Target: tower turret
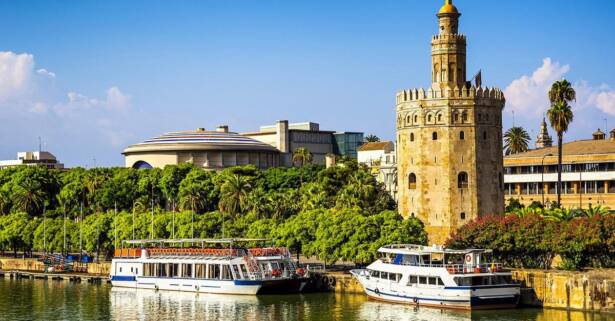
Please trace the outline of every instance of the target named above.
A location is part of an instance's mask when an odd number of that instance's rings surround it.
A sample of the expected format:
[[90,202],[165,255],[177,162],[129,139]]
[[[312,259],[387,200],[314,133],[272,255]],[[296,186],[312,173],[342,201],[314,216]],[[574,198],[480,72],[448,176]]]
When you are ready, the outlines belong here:
[[541,124],[540,131],[539,135],[537,137],[536,144],[536,148],[539,149],[540,148],[551,147],[553,142],[551,136],[549,135],[547,126],[544,116]]
[[465,36],[458,33],[458,26],[460,14],[456,7],[452,4],[452,0],[446,0],[444,4],[437,15],[438,19],[439,33],[432,38],[432,88],[444,90],[447,86],[453,89],[457,86],[460,90],[466,84],[466,40]]

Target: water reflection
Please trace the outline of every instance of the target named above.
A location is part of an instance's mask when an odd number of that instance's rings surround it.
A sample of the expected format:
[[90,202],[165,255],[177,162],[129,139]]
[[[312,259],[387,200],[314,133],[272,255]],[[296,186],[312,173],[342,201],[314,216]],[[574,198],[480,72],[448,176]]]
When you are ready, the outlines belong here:
[[408,305],[391,304],[383,302],[369,301],[362,295],[316,294],[276,296],[236,296],[187,293],[113,288],[110,294],[110,307],[112,319],[117,320],[237,320],[254,321],[259,320],[292,321],[314,320],[318,321],[373,320],[418,321],[426,320],[459,321],[491,320],[498,321],[549,321],[553,320],[572,321],[615,321],[615,315],[585,313],[556,310],[523,309],[488,311],[468,311],[442,310],[430,308],[418,308]]
[[422,308],[416,309],[412,306],[372,301],[368,301],[364,295],[349,295],[322,293],[318,294],[274,296],[241,296],[219,295],[113,288],[107,285],[76,284],[63,281],[23,280],[12,280],[0,278],[0,321],[53,320],[123,320],[153,321],[164,320],[181,321],[185,320],[254,321],[266,320],[277,321],[315,321],[378,320],[405,321],[426,320],[519,321],[615,321],[615,314],[582,313],[577,311],[525,309],[468,312]]

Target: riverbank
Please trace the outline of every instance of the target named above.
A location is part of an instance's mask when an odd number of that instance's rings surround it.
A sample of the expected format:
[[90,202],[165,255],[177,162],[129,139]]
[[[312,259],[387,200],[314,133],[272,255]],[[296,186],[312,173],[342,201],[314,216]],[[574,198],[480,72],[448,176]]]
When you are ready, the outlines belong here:
[[[521,304],[525,306],[566,309],[583,311],[615,313],[615,269],[605,269],[576,272],[549,270],[513,270],[513,280],[522,284],[522,293]],[[363,294],[363,288],[350,274],[341,272],[328,272],[322,278],[322,283],[329,285],[331,290],[341,294]],[[10,259],[2,258],[0,262],[0,270],[12,271],[44,272],[44,264],[34,259]],[[87,276],[107,277],[109,273],[110,263],[89,263]]]

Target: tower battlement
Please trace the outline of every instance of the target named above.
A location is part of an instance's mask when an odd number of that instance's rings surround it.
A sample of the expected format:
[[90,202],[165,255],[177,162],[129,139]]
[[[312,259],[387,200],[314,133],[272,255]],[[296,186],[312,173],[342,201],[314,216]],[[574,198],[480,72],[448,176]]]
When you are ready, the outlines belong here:
[[432,41],[447,40],[466,41],[466,36],[463,34],[440,34],[432,36]]
[[415,88],[399,91],[396,96],[396,103],[400,104],[404,102],[414,101],[426,99],[451,98],[479,98],[499,100],[505,100],[504,94],[501,89],[494,87],[491,88],[487,87],[478,87],[472,86],[469,88],[465,86],[460,89],[456,87],[452,90],[449,86],[443,90],[429,88],[426,92],[423,88]]

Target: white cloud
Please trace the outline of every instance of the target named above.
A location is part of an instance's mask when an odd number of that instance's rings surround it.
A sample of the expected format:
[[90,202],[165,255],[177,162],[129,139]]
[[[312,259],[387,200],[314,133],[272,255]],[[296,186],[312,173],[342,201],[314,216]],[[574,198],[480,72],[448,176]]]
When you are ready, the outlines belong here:
[[10,52],[0,52],[0,102],[21,96],[31,89],[34,65],[34,59],[32,55],[26,53],[18,54],[8,51]]
[[37,74],[53,79],[57,78],[56,77],[56,74],[53,72],[51,72],[43,68],[37,70]]
[[528,113],[534,116],[540,115],[549,107],[548,92],[552,83],[562,78],[570,69],[569,65],[562,65],[558,62],[552,62],[551,58],[548,57],[543,59],[543,64],[533,72],[531,76],[524,75],[518,79],[513,80],[506,88],[504,92],[507,102],[507,107],[512,110],[518,113]]
[[[52,131],[57,135],[56,139],[60,141],[64,139],[66,135],[75,135],[75,133],[87,133],[88,138],[104,142],[115,148],[124,143],[123,137],[130,136],[129,132],[123,131],[122,126],[131,109],[131,96],[125,93],[117,86],[112,86],[103,92],[100,97],[94,97],[72,90],[64,92],[57,89],[58,74],[45,68],[37,68],[33,54],[6,52],[0,52],[0,118],[4,124],[0,128],[0,136],[28,128],[35,123],[44,125],[35,126],[39,132],[32,132],[32,135],[40,135],[40,131]],[[101,122],[94,121],[101,118],[106,118]]]

